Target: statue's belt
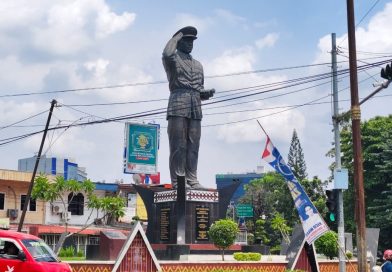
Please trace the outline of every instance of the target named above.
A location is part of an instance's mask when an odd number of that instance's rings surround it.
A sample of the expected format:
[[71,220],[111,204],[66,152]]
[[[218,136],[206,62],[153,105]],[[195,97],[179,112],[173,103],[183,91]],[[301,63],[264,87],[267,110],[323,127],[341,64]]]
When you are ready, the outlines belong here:
[[195,89],[175,89],[170,91],[172,92],[171,93],[185,93],[196,94],[201,92]]

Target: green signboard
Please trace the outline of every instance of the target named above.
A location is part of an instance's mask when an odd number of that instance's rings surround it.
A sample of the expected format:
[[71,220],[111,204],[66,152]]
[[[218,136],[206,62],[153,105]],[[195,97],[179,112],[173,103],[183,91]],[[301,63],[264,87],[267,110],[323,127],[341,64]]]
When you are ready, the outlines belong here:
[[127,123],[125,131],[125,140],[124,163],[124,173],[133,173],[152,174],[157,173],[158,140],[159,130],[157,125],[145,124]]
[[253,209],[252,205],[248,204],[238,204],[236,207],[236,213],[238,217],[253,217]]

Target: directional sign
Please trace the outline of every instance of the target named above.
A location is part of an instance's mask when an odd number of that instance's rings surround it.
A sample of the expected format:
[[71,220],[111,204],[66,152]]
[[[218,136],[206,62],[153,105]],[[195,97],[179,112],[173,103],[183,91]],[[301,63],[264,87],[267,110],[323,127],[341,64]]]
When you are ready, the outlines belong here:
[[253,209],[252,205],[248,204],[238,204],[236,207],[236,213],[238,217],[253,217]]

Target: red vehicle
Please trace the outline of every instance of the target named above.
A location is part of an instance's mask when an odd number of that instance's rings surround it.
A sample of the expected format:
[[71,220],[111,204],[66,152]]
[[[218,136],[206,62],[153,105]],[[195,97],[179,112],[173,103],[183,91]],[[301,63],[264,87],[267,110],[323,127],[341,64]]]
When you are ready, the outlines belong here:
[[49,246],[41,239],[35,236],[23,233],[7,230],[0,230],[0,271],[3,272],[73,272],[69,264],[59,261],[58,259]]

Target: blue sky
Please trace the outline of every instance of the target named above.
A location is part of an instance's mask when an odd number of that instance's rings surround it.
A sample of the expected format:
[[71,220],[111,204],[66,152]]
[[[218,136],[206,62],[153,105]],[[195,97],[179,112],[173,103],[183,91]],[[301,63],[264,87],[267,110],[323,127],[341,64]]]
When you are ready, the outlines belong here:
[[[48,109],[51,99],[57,99],[63,106],[55,109],[52,126],[95,120],[166,107],[167,101],[106,106],[74,106],[84,104],[142,101],[154,99],[167,99],[169,94],[167,83],[141,86],[15,97],[9,94],[62,90],[161,81],[166,78],[161,61],[161,53],[168,39],[180,28],[187,25],[195,25],[199,31],[192,55],[203,64],[206,77],[205,87],[217,89],[216,99],[234,89],[294,79],[330,71],[331,31],[336,33],[341,52],[339,69],[347,69],[347,22],[345,1],[210,1],[134,1],[74,0],[52,1],[2,0],[0,4],[0,97],[0,128]],[[250,172],[258,165],[265,165],[267,170],[272,170],[259,158],[265,143],[265,137],[255,121],[257,117],[283,155],[287,156],[293,129],[297,130],[303,148],[310,178],[316,174],[326,180],[331,159],[324,157],[333,142],[331,114],[330,84],[324,81],[324,85],[287,95],[287,92],[311,86],[306,84],[293,88],[287,88],[268,94],[235,100],[236,106],[228,106],[229,102],[216,104],[219,108],[203,107],[204,114],[198,176],[201,184],[215,187],[215,174]],[[131,176],[122,174],[123,121],[108,124],[78,127],[49,133],[45,151],[48,156],[70,157],[86,169],[93,181],[133,180]],[[371,53],[358,53],[358,60],[370,62],[391,59],[392,45],[390,23],[392,19],[392,1],[355,1],[356,22],[365,17],[357,27],[357,51]],[[0,169],[17,169],[17,159],[34,155],[38,150],[41,135],[37,135],[26,139],[0,146]],[[159,168],[164,182],[169,182],[168,161],[167,124],[163,116],[156,116],[152,119],[136,120],[141,123],[153,121],[162,125],[159,157]],[[45,113],[14,126],[0,129],[0,139],[21,135],[42,129],[46,119]],[[361,110],[363,119],[389,114],[390,96],[368,101]],[[370,93],[376,80],[380,81],[380,66],[358,75],[360,80],[368,79],[359,86],[361,98]],[[220,75],[320,63],[327,63],[320,66],[211,78],[207,76]],[[323,104],[304,106],[278,113],[284,107],[305,103],[324,96]],[[349,99],[347,78],[341,77],[339,81],[340,99]],[[341,111],[349,110],[349,101],[341,101],[340,106]],[[386,57],[375,59],[381,55],[376,53],[385,53]],[[274,93],[281,96],[266,99]],[[250,121],[237,122],[254,118]]]

